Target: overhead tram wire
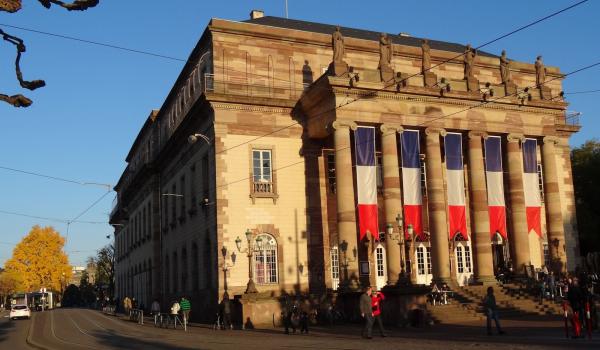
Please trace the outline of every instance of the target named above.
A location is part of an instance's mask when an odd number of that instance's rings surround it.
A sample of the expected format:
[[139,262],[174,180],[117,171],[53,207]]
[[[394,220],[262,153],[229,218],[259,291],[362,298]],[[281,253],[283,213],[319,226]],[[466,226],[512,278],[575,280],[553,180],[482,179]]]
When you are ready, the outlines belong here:
[[[422,126],[429,123],[460,113],[497,101],[501,99],[513,96],[517,96],[519,92],[515,92],[515,93],[503,96],[492,100],[484,101],[476,105],[468,107],[464,109],[445,115],[436,118],[417,125],[418,126]],[[595,67],[600,65],[600,61],[588,65],[577,69],[558,77],[546,81],[541,85],[544,85],[555,80],[563,78]],[[246,181],[252,178],[252,175],[244,178],[236,180],[223,184],[216,186],[216,188],[224,187],[244,181]],[[300,161],[296,162],[285,165],[272,170],[277,171],[292,167],[296,165],[305,164],[305,159]],[[347,149],[351,149],[351,145],[339,149],[335,149],[332,151],[337,152],[342,151]],[[396,134],[390,134],[382,136],[383,137],[394,135]],[[531,86],[527,88],[535,88],[535,86]]]
[[[47,221],[59,223],[64,223],[62,224],[69,222],[69,220],[65,219],[46,217],[16,212],[10,211],[0,210],[0,214],[3,214],[17,216],[30,218],[34,219]],[[95,221],[83,221],[77,220],[72,222],[74,223],[89,224],[107,224],[107,222]]]
[[48,179],[57,181],[62,182],[81,185],[87,186],[88,185],[92,185],[99,186],[111,189],[113,185],[94,182],[81,181],[54,176],[31,171],[13,168],[0,165],[0,169],[18,173],[26,174],[29,175]]
[[567,95],[571,95],[582,94],[596,93],[600,92],[600,89],[595,89],[597,90],[578,91],[572,92],[566,92],[563,94]]

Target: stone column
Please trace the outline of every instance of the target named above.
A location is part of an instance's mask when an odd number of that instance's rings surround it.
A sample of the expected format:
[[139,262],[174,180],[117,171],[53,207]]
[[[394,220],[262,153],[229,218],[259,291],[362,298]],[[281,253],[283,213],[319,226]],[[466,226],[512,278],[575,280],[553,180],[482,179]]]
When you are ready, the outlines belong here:
[[484,161],[483,162],[482,138],[487,138],[487,133],[478,131],[472,131],[468,133],[469,139],[469,171],[470,175],[469,188],[470,196],[472,233],[471,237],[474,250],[474,267],[475,277],[477,282],[486,283],[494,282],[493,259],[492,255],[488,205]]
[[[398,157],[398,147],[396,135],[404,130],[401,126],[394,126],[385,124],[380,127],[381,133],[381,140],[383,156],[383,170],[384,202],[386,225],[392,225],[395,233],[400,235],[404,234],[396,221],[396,215],[402,215],[402,205]],[[387,275],[389,285],[397,285],[401,271],[401,255],[400,246],[397,241],[390,239],[390,237],[386,237]]]
[[340,261],[342,269],[340,279],[340,286],[345,289],[358,289],[359,284],[357,233],[355,203],[355,198],[351,150],[350,134],[350,130],[356,130],[357,126],[355,122],[339,121],[335,121],[331,124],[334,130],[334,143],[336,151],[335,155],[336,177],[337,223],[339,245],[341,249]]
[[542,152],[544,176],[545,206],[547,218],[548,234],[548,240],[550,252],[553,259],[558,264],[552,268],[562,271],[566,271],[566,257],[564,248],[565,242],[565,237],[564,226],[561,207],[561,202],[556,165],[556,153],[555,146],[558,142],[558,138],[549,136],[543,138]]
[[514,134],[507,135],[508,168],[509,178],[510,212],[511,231],[508,237],[510,242],[511,256],[515,273],[520,274],[524,274],[524,265],[529,265],[531,260],[530,255],[529,242],[524,195],[523,176],[523,159],[520,144],[524,139],[524,135]]
[[449,283],[451,278],[450,275],[450,270],[447,217],[447,209],[444,191],[442,166],[440,144],[440,136],[445,136],[446,132],[443,128],[430,128],[425,129],[426,139],[426,159],[427,181],[428,209],[429,212],[432,268],[433,277],[436,282],[443,283]]

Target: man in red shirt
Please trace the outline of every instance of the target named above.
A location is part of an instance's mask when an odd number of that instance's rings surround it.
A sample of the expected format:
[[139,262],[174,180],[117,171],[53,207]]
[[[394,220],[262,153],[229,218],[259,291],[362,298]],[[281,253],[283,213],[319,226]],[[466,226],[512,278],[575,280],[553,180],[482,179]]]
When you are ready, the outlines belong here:
[[384,294],[380,291],[373,293],[371,297],[372,301],[371,306],[372,304],[373,318],[373,323],[377,323],[380,331],[381,337],[386,337],[381,317],[381,303],[385,298]]

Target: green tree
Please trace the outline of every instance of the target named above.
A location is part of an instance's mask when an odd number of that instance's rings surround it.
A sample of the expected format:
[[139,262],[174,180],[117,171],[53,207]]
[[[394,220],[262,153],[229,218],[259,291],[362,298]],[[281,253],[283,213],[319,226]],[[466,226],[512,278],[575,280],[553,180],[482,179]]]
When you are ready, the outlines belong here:
[[68,257],[64,250],[65,239],[56,231],[51,227],[41,227],[36,225],[31,230],[14,249],[12,257],[6,263],[6,271],[18,277],[17,290],[28,292],[46,288],[57,291],[62,289],[63,280],[68,280],[72,273],[72,268],[68,261]]
[[577,220],[581,251],[581,255],[585,255],[589,252],[600,251],[600,205],[597,204],[600,197],[600,142],[596,139],[586,141],[586,142],[579,147],[573,149],[571,153],[571,157],[576,207]]
[[94,260],[96,267],[95,283],[99,290],[105,291],[107,297],[112,300],[114,296],[115,274],[115,252],[113,244],[109,244],[98,251],[97,255]]

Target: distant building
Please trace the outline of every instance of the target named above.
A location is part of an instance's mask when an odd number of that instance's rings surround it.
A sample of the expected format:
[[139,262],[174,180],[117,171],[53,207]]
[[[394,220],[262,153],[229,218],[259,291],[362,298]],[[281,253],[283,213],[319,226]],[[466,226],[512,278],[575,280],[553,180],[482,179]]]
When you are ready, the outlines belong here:
[[86,268],[82,266],[73,266],[72,269],[72,274],[70,279],[69,280],[68,285],[72,284],[78,286],[80,285],[82,276],[85,270],[86,272]]
[[[323,295],[329,290],[355,290],[361,285],[400,287],[407,279],[414,284],[427,284],[432,280],[462,285],[473,281],[490,282],[498,271],[510,267],[520,275],[546,264],[560,270],[573,269],[579,255],[568,139],[580,126],[566,114],[567,104],[560,95],[563,76],[557,67],[545,67],[545,81],[536,84],[536,67],[533,63],[510,61],[510,67],[501,65],[500,57],[483,51],[476,54],[459,44],[429,40],[430,55],[419,39],[403,34],[381,38],[377,32],[341,27],[343,47],[337,49],[338,61],[332,64],[332,25],[271,17],[254,10],[250,21],[211,20],[160,109],[150,113],[127,155],[127,166],[115,188],[118,194],[110,219],[115,228],[117,297],[131,296],[149,305],[151,298],[160,298],[164,304],[182,295],[191,296],[195,316],[210,320],[224,290],[240,299],[254,323],[271,322],[272,315],[279,315],[277,297],[285,293]],[[264,303],[251,309],[246,292],[249,272]],[[374,209],[369,233],[362,226],[364,202]],[[248,267],[246,232],[255,249]],[[434,66],[422,75],[422,64]],[[188,142],[194,133],[202,136]]]

